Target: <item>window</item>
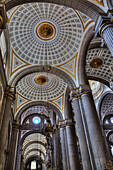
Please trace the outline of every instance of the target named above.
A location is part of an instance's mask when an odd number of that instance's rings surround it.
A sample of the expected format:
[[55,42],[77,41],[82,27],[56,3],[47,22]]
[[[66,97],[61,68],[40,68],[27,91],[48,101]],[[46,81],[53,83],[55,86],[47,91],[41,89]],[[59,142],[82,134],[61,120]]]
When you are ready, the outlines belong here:
[[36,170],[36,161],[32,161],[31,164],[31,168],[32,170]]

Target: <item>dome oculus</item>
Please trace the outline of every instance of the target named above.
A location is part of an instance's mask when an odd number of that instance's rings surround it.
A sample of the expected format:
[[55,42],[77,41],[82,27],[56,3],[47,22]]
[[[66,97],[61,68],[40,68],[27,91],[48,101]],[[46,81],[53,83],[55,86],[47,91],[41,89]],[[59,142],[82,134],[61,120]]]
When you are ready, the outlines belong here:
[[56,34],[56,29],[54,25],[52,23],[45,21],[46,22],[42,22],[38,24],[35,31],[36,31],[36,34],[39,39],[46,41],[48,41],[54,38]]
[[39,124],[41,121],[40,117],[33,117],[32,121],[33,121],[34,124]]

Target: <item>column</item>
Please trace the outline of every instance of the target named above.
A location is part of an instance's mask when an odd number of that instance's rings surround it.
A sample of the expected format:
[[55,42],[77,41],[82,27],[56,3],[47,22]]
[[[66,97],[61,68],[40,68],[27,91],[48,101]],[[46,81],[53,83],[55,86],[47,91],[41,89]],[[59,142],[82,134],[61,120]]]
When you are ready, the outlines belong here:
[[9,150],[8,163],[6,170],[11,170],[9,169],[14,170],[15,169],[16,155],[17,150],[18,136],[19,131],[15,125],[13,125],[12,130],[11,138]]
[[0,136],[0,170],[3,170],[4,169],[5,159],[6,144],[8,132],[8,127],[10,119],[11,109],[11,105],[14,99],[15,91],[15,89],[10,87],[8,87],[5,93],[6,100],[6,104],[4,110],[4,114],[2,123],[1,127]]
[[60,169],[62,166],[62,162],[61,164],[62,159],[61,146],[59,135],[59,130],[57,130],[54,137],[54,158],[55,162],[54,163],[54,169]]
[[81,168],[79,158],[77,144],[77,136],[76,136],[74,124],[72,111],[71,102],[69,100],[69,96],[66,95],[65,97],[64,110],[65,121],[66,127],[67,144],[68,149],[69,159],[70,170],[80,170]]
[[63,126],[60,126],[60,136],[61,142],[62,156],[63,170],[67,170],[68,168],[68,164],[67,166],[68,160],[67,162],[66,152],[65,139],[65,126],[61,125]]
[[111,53],[113,56],[113,11],[111,12],[112,11],[108,11],[108,14],[103,14],[99,16],[97,22],[96,21],[95,32],[96,32],[95,35],[96,36],[99,34],[105,42]]
[[106,146],[104,138],[104,133],[103,135],[102,131],[98,117],[95,106],[91,92],[90,87],[87,85],[80,85],[79,92],[79,96],[81,96],[81,108],[84,119],[85,124],[86,132],[87,139],[90,145],[90,147],[89,147],[92,158],[92,162],[93,166],[92,169],[97,170],[104,169],[104,165],[106,162],[106,161],[110,159]]
[[79,102],[80,99],[78,93],[78,88],[77,88],[73,90],[72,90],[70,94],[71,100],[73,106],[74,112],[74,114],[76,125],[77,134],[79,141],[80,148],[82,160],[83,170],[88,170],[92,169],[91,166],[91,157],[89,146],[90,148],[89,142],[87,140],[86,136],[86,132],[84,131],[84,127],[83,123],[84,124],[82,120],[82,118],[83,120],[82,115],[79,104],[80,100]]
[[[54,151],[53,149],[54,159],[54,169],[58,169],[62,168],[62,155],[61,148],[60,137],[59,130],[58,127],[53,137],[53,147]],[[54,112],[53,117],[53,124],[55,128],[56,126],[56,115]]]

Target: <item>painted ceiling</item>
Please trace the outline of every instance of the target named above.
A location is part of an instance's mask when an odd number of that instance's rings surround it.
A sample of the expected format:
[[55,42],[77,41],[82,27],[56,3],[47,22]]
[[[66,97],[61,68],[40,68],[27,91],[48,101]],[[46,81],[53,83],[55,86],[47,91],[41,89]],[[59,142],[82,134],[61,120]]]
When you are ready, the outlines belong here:
[[[17,6],[7,12],[7,16],[8,24],[10,39],[10,58],[11,62],[9,75],[10,79],[15,75],[22,71],[26,68],[30,66],[43,65],[41,66],[48,65],[55,67],[62,70],[68,74],[72,79],[76,80],[76,62],[79,55],[82,40],[90,24],[94,24],[92,20],[86,15],[74,9],[63,6],[53,4],[45,3],[28,3],[21,5]],[[61,78],[52,74],[44,72],[36,73],[28,74],[19,81],[16,87],[17,94],[16,97],[16,112],[28,103],[35,101],[47,101],[53,104],[58,107],[63,114],[64,95],[67,85]],[[24,155],[25,159],[26,159],[32,155],[40,155],[40,151],[36,151],[37,148],[46,154],[46,150],[44,146],[40,144],[35,143],[28,145],[31,142],[39,141],[45,144],[46,142],[46,137],[40,134],[32,134],[26,137],[23,144]],[[95,55],[95,50],[89,50],[87,57],[87,74],[93,75],[93,69],[89,68],[89,64]],[[27,110],[25,114],[27,116],[31,113],[44,110],[44,111],[48,116],[48,113],[46,109],[35,106]],[[90,83],[97,96],[99,90],[103,91],[100,84],[92,82]],[[92,2],[102,6],[104,6],[103,0],[93,0]],[[101,54],[100,49],[98,49],[99,52],[96,51],[100,56]],[[106,62],[111,59],[110,56]],[[103,74],[105,78],[105,76],[107,72]],[[43,154],[41,159],[44,159]],[[99,75],[103,73],[99,73]],[[102,63],[106,64],[105,62]],[[31,150],[34,149],[34,151]]]
[[[107,48],[93,48],[95,49],[90,49],[87,54],[86,59],[86,70],[87,76],[94,78],[98,78],[96,79],[100,78],[101,80],[105,80],[106,82],[110,82],[110,80],[113,76],[113,57],[110,52]],[[98,67],[94,68],[92,68],[90,64],[92,60],[97,59],[95,58],[100,58],[102,60],[102,64]]]
[[[41,157],[44,161],[44,155],[46,155],[46,150],[45,146],[39,143],[36,142],[40,142],[44,144],[46,143],[46,137],[43,135],[39,133],[34,133],[26,137],[23,144],[23,149],[22,147],[23,151],[24,159],[25,160],[29,157],[33,155],[37,156],[36,155],[40,156],[40,151],[44,152],[43,153],[42,155],[41,153]],[[31,143],[32,142],[34,143]]]
[[75,79],[75,75],[76,69],[75,71],[76,60],[79,50],[81,41],[83,37],[84,33],[87,28],[89,24],[93,22],[89,17],[82,13],[76,10],[62,6],[53,4],[45,3],[28,3],[30,4],[25,4],[15,7],[7,12],[8,24],[10,37],[11,47],[11,64],[10,77],[19,70],[30,65],[44,65],[48,64],[59,68],[67,72],[71,76]]
[[[16,111],[17,111],[21,108],[27,103],[34,101],[44,101],[49,102],[53,104],[59,108],[61,112],[63,112],[64,94],[66,90],[67,86],[67,85],[64,81],[64,80],[53,74],[47,73],[48,72],[43,72],[41,73],[35,73],[29,74],[21,79],[18,83],[16,87],[16,94],[17,92],[16,99]],[[47,82],[41,85],[40,84],[38,81],[41,75],[42,76],[46,78],[47,80]]]

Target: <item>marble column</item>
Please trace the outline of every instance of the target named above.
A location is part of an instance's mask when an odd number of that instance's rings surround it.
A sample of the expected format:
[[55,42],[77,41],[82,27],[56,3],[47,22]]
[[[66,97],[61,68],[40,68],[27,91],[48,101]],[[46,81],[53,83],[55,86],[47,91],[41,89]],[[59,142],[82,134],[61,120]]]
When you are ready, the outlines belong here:
[[113,11],[111,12],[112,11],[108,11],[108,14],[103,14],[99,16],[95,26],[95,36],[97,36],[99,34],[105,42],[105,43],[109,49],[113,57]]
[[66,130],[67,144],[68,149],[69,159],[70,170],[80,170],[81,168],[79,158],[77,144],[77,136],[76,136],[74,124],[72,111],[71,102],[69,100],[69,96],[66,95],[65,97],[64,110],[65,122],[66,126]]
[[4,169],[5,159],[6,144],[7,140],[8,131],[8,127],[10,119],[11,111],[11,105],[13,101],[15,96],[14,97],[15,93],[15,89],[10,87],[8,87],[5,93],[6,100],[6,104],[4,110],[4,114],[1,127],[0,136],[0,170],[3,170]]
[[102,131],[98,117],[95,106],[91,92],[89,85],[80,85],[79,90],[79,96],[81,96],[81,109],[83,113],[86,131],[86,133],[87,139],[90,145],[89,149],[91,154],[93,167],[91,168],[95,170],[97,170],[104,169],[104,165],[106,162],[106,161],[110,159],[106,146],[104,138],[104,133],[103,135]]
[[84,130],[84,123],[82,114],[80,108],[79,104],[80,100],[79,102],[80,99],[77,92],[78,92],[78,88],[76,89],[71,91],[70,95],[72,104],[74,111],[74,116],[76,124],[77,135],[79,140],[80,149],[82,161],[83,170],[90,170],[92,169],[91,166],[92,168],[91,163],[91,154],[89,154],[90,152],[90,148],[89,150],[90,146],[89,143],[86,137],[86,132]]
[[14,170],[15,169],[16,155],[17,150],[18,136],[19,130],[15,127],[17,126],[13,125],[12,130],[11,138],[9,150],[8,162],[6,170],[11,170],[9,169]]

